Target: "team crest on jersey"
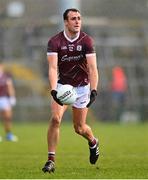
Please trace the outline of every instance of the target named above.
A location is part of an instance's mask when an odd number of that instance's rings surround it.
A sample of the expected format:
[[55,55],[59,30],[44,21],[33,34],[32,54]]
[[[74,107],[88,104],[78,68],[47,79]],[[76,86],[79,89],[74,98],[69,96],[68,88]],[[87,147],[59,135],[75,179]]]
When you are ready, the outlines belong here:
[[77,45],[77,49],[76,47],[77,51],[81,51],[82,50],[82,46],[81,45]]
[[68,45],[69,51],[73,51],[74,49],[74,45],[72,44],[70,45]]

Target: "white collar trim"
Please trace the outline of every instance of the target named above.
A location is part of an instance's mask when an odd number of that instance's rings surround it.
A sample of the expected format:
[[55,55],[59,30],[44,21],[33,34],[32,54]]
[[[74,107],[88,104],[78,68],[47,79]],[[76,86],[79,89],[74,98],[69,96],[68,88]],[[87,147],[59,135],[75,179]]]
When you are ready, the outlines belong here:
[[63,33],[65,37],[68,41],[73,42],[77,40],[79,37],[80,33],[79,31],[77,35],[74,39],[70,39],[66,34],[65,29]]

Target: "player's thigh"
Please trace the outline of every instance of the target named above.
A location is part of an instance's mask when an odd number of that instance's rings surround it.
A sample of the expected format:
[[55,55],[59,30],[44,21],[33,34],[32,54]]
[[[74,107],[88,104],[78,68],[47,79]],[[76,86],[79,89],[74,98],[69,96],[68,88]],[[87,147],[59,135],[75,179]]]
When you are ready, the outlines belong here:
[[88,110],[88,108],[78,108],[74,107],[72,108],[73,110],[73,120],[74,126],[82,126],[86,123],[86,119]]
[[7,119],[11,119],[12,117],[12,109],[10,108],[6,109],[5,109],[1,111],[2,116],[4,120]]

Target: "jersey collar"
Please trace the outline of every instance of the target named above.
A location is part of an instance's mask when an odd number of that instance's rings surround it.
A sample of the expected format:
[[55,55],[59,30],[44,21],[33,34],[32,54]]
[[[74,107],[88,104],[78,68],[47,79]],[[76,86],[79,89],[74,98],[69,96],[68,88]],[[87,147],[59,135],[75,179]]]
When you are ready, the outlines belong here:
[[77,35],[74,39],[70,39],[66,34],[65,29],[63,32],[64,36],[68,41],[73,42],[77,40],[79,37],[80,33],[79,31]]

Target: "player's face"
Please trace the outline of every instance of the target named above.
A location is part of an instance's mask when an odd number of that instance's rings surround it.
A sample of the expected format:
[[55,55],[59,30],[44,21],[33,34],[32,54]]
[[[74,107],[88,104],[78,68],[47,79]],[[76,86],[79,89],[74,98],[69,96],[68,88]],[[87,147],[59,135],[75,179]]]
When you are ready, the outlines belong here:
[[74,34],[79,32],[81,28],[81,16],[79,12],[75,12],[71,11],[68,13],[68,18],[69,19],[65,20],[65,26],[70,33]]

